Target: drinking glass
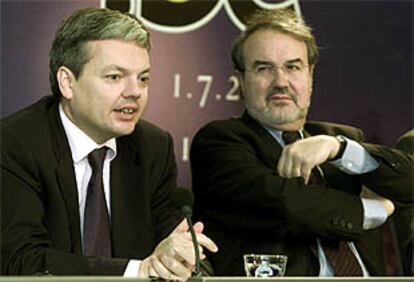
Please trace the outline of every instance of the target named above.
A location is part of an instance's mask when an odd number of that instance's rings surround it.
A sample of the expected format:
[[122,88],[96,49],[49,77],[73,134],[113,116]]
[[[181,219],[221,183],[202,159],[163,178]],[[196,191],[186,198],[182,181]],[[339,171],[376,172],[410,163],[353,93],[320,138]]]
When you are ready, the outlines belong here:
[[254,254],[247,254],[243,256],[246,275],[249,277],[269,277],[284,276],[286,269],[287,260],[287,256],[283,255]]

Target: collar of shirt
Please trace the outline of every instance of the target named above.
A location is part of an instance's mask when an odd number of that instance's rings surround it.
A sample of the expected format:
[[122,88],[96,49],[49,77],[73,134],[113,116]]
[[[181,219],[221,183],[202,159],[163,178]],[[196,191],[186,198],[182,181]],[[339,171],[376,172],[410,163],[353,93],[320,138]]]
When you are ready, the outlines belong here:
[[[278,130],[267,125],[262,123],[260,123],[264,129],[265,129],[271,134],[273,138],[277,140],[281,146],[286,146],[285,142],[283,140],[282,135],[283,131]],[[298,130],[301,138],[303,139],[304,137],[303,133],[303,129],[299,129],[301,130]]]
[[109,147],[107,158],[110,162],[112,160],[116,157],[117,151],[116,142],[115,138],[111,138],[102,144],[98,144],[80,129],[68,118],[64,112],[61,104],[59,104],[59,112],[62,123],[69,142],[73,160],[75,164],[81,161],[88,156],[89,153],[98,148],[105,146]]

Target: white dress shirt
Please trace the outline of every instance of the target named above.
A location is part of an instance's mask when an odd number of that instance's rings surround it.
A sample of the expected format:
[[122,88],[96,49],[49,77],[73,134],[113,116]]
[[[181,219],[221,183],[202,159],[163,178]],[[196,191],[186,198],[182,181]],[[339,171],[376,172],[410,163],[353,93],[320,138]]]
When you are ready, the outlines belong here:
[[[88,183],[92,174],[92,169],[88,161],[88,155],[94,150],[106,146],[108,150],[105,157],[103,169],[103,184],[106,203],[108,209],[109,219],[111,214],[110,197],[110,164],[117,154],[116,138],[112,138],[101,144],[98,144],[74,124],[66,115],[63,110],[61,105],[59,105],[59,113],[69,144],[71,151],[75,173],[78,194],[79,206],[81,241],[83,247],[83,231],[84,213],[87,194]],[[130,260],[124,273],[123,277],[137,277],[140,265],[140,261],[136,260]]]

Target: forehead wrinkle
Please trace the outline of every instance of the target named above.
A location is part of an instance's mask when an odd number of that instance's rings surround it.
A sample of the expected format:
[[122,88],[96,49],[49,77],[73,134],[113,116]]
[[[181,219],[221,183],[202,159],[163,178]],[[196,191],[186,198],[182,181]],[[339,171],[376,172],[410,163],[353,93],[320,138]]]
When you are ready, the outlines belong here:
[[248,63],[249,59],[255,59],[251,57],[259,55],[267,57],[274,58],[276,53],[279,56],[293,56],[293,59],[287,59],[284,63],[292,60],[299,59],[302,61],[307,58],[304,57],[302,60],[302,56],[307,56],[307,48],[305,42],[297,39],[287,34],[272,30],[259,30],[254,33],[246,40],[242,49],[243,55],[245,59],[245,63]]
[[[131,70],[131,69],[117,65],[118,64],[113,64],[103,67],[102,72],[108,72],[114,70],[119,71],[125,74],[130,74],[135,72]],[[149,73],[150,69],[150,67],[148,67],[143,70],[138,73],[140,74]]]
[[[149,63],[149,56],[147,51],[142,52],[139,50],[131,47],[131,46],[143,49],[142,47],[131,42],[126,42],[114,39],[110,40],[102,40],[92,41],[87,43],[89,54],[89,62],[92,61],[103,70],[113,68],[120,71],[131,73],[135,72],[140,73],[148,72],[150,68]],[[122,50],[126,55],[120,57],[119,52],[114,52],[114,49]],[[129,60],[125,60],[126,56],[133,56]]]

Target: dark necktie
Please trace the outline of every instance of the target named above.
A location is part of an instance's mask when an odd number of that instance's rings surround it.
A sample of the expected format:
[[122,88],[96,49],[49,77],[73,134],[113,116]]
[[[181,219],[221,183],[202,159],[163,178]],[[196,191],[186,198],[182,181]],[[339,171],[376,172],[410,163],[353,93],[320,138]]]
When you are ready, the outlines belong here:
[[88,156],[88,160],[92,170],[92,174],[88,185],[86,202],[84,214],[83,243],[84,241],[84,255],[89,256],[96,256],[111,257],[111,247],[110,226],[108,210],[106,204],[103,186],[103,165],[107,149],[105,146],[104,148],[97,149],[91,152]]
[[[355,256],[351,251],[347,243],[343,241],[335,242],[329,242],[325,240],[321,240],[322,246],[325,253],[326,257],[331,264],[335,272],[335,276],[362,276],[362,270]],[[326,188],[324,178],[323,176],[317,168],[314,168],[311,173],[309,180],[309,184],[319,185]],[[282,138],[286,145],[290,144],[301,138],[298,132],[282,132]]]
[[286,145],[293,143],[298,140],[302,138],[301,137],[298,131],[285,131],[283,132],[282,133],[282,138]]

